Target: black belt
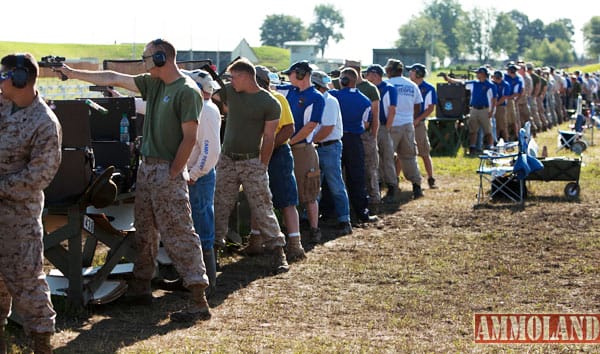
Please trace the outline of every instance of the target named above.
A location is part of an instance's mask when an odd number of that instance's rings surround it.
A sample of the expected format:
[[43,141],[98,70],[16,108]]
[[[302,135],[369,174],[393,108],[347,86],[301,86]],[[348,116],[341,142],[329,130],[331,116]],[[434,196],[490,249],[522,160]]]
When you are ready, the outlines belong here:
[[488,106],[472,106],[472,108],[477,109],[486,109],[490,107]]
[[227,156],[231,159],[235,161],[247,160],[259,157],[259,153],[256,152],[252,153],[239,153],[223,152],[223,154]]
[[149,164],[168,163],[171,161],[163,159],[154,157],[152,157],[142,156],[141,158],[144,163]]
[[338,142],[341,140],[329,140],[331,141],[319,142],[321,143],[317,143],[316,142],[317,148],[320,147],[327,146]]

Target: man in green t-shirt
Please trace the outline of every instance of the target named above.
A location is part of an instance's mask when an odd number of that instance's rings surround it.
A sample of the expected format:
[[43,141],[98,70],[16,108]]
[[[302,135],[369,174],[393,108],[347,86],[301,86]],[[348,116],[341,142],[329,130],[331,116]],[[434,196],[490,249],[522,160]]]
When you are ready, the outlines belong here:
[[204,291],[209,283],[205,268],[200,240],[193,226],[188,189],[189,175],[185,166],[195,143],[199,116],[202,106],[202,96],[195,82],[179,70],[175,62],[176,52],[172,44],[162,39],[158,39],[146,44],[142,57],[147,73],[135,76],[109,71],[74,70],[66,65],[57,70],[69,77],[105,86],[116,86],[140,93],[147,102],[143,131],[142,162],[138,170],[135,195],[135,243],[138,253],[134,268],[134,279],[128,283],[128,303],[150,305],[152,301],[151,281],[155,272],[155,260],[160,239],[183,281],[184,285],[191,291],[191,303],[188,308],[171,314],[171,321],[188,322],[211,318]]
[[254,219],[262,237],[264,250],[272,252],[274,272],[279,273],[289,270],[284,249],[285,239],[273,210],[272,195],[269,188],[269,176],[267,170],[274,146],[275,136],[281,112],[281,105],[268,91],[260,87],[256,80],[256,71],[254,65],[245,58],[241,58],[230,65],[227,70],[231,75],[231,84],[226,85],[219,93],[220,98],[227,108],[228,112],[226,122],[221,156],[217,165],[217,180],[215,196],[215,246],[223,247],[228,230],[229,216],[238,198],[239,188],[241,184],[250,206]]

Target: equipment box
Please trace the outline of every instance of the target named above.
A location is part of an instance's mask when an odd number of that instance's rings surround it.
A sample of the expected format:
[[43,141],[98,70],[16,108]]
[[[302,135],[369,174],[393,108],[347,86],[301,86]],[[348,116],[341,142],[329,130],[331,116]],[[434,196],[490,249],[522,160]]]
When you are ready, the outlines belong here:
[[539,159],[545,167],[543,169],[530,173],[527,179],[530,180],[553,181],[578,181],[581,167],[581,159],[555,158],[547,158],[545,159]]

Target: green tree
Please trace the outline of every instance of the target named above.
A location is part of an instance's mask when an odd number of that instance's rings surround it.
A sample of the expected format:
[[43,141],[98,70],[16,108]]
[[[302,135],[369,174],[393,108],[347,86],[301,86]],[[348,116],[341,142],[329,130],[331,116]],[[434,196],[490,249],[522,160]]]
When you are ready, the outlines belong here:
[[498,54],[502,54],[504,53],[508,55],[509,59],[514,60],[520,55],[518,45],[519,35],[519,31],[511,15],[506,13],[500,13],[496,19],[496,23],[492,31],[492,38],[491,47],[494,52]]
[[[529,47],[533,40],[534,27],[531,24],[527,15],[517,10],[511,10],[508,14],[517,28],[518,32],[517,50],[518,56],[522,55],[525,51]],[[543,22],[542,24],[542,31],[543,29]]]
[[526,51],[525,56],[528,58],[534,58],[538,61],[542,62],[547,65],[558,66],[562,66],[571,63],[576,59],[570,43],[562,39],[558,39],[552,42],[547,38],[541,41],[533,43],[530,49]]
[[600,56],[600,16],[593,16],[589,22],[585,23],[583,29],[585,48],[586,54],[591,57],[595,58]]
[[551,42],[558,40],[563,40],[569,43],[571,42],[574,34],[574,29],[571,20],[567,19],[560,19],[545,26],[544,30],[546,37]]
[[283,47],[283,44],[288,41],[299,41],[306,40],[306,30],[300,18],[282,14],[275,14],[273,15],[268,15],[263,22],[262,26],[260,28],[262,45],[268,46]]
[[425,49],[430,51],[431,56],[437,58],[440,63],[448,54],[448,49],[446,45],[442,40],[442,32],[439,23],[432,19],[423,15],[418,17],[414,16],[404,25],[399,28],[399,38],[395,43],[395,47],[408,47]]
[[466,16],[459,2],[455,0],[433,0],[427,4],[424,10],[424,14],[440,24],[442,31],[442,40],[448,47],[450,58],[455,59],[460,57],[464,47],[461,43],[459,33],[460,23]]
[[339,10],[336,9],[333,5],[328,4],[318,5],[314,8],[315,21],[309,25],[308,30],[309,36],[317,40],[322,56],[324,55],[324,51],[330,40],[334,40],[336,43],[345,38],[339,30],[344,28],[344,18]]

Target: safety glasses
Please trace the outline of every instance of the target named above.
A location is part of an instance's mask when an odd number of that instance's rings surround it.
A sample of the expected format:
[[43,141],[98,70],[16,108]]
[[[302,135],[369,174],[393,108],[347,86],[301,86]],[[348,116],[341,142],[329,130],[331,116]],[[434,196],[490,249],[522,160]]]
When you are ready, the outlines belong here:
[[12,71],[3,71],[1,72],[0,73],[0,82],[2,82],[11,78],[12,78]]

